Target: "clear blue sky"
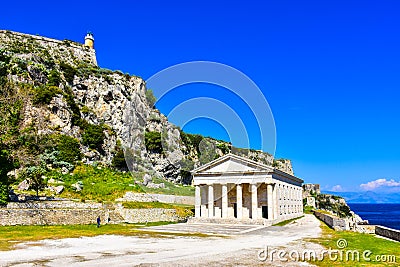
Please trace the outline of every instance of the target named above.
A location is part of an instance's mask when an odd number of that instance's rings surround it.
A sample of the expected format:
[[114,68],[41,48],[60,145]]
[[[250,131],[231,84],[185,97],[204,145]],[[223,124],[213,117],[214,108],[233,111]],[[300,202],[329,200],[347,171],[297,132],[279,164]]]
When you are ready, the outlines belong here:
[[[229,65],[245,73],[262,89],[274,114],[277,132],[277,157],[291,158],[297,175],[309,182],[321,183],[324,189],[339,185],[346,190],[358,190],[360,184],[380,178],[399,180],[400,172],[400,109],[398,104],[400,95],[400,2],[395,0],[371,1],[366,0],[352,1],[337,0],[333,1],[211,1],[5,1],[2,5],[0,28],[62,39],[82,41],[87,30],[91,30],[95,37],[95,44],[99,65],[111,69],[118,69],[147,79],[158,71],[175,64],[196,60],[216,61]],[[214,124],[196,120],[184,129],[220,138],[226,138],[225,132]],[[188,87],[179,91],[180,97],[187,98],[195,91],[197,95],[201,86]],[[168,103],[160,104],[159,109],[168,109]]]

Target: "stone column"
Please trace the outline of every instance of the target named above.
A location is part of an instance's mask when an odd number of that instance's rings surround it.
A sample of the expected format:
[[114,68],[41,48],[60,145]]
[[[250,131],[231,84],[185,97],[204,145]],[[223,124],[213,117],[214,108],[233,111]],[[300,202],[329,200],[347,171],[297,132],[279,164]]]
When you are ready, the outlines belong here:
[[257,184],[251,184],[251,209],[252,219],[257,219],[258,217],[257,210],[258,206],[257,189]]
[[242,219],[243,215],[242,204],[243,206],[242,199],[242,186],[241,184],[237,184],[236,186],[237,192],[237,219]]
[[278,204],[279,206],[278,199],[278,192],[279,188],[277,184],[274,184],[273,187],[273,213],[274,219],[277,219],[279,215],[278,212]]
[[273,214],[274,211],[273,206],[274,205],[273,200],[273,189],[272,184],[267,184],[267,193],[268,211],[268,219],[270,220],[274,219]]
[[201,193],[201,213],[200,217],[205,218],[209,217],[208,216],[207,207],[206,208],[207,200],[207,192],[206,187],[207,186],[203,185],[200,191]]
[[222,198],[222,218],[227,218],[228,216],[228,193],[227,184],[222,184],[221,188]]
[[209,184],[211,185],[208,185],[208,217],[210,218],[214,217],[214,190],[213,184]]
[[195,217],[198,218],[199,218],[201,213],[200,214],[201,206],[201,190],[200,185],[196,185],[195,188]]

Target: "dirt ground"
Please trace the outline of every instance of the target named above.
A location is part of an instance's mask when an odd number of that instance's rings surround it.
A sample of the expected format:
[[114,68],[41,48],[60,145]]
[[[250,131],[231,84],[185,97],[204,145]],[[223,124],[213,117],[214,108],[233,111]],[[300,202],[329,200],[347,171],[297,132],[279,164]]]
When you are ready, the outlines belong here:
[[306,241],[303,239],[317,237],[321,234],[318,220],[312,215],[305,216],[283,227],[272,226],[266,227],[239,225],[193,224],[177,224],[145,228],[149,231],[184,233],[190,232],[210,234],[210,237],[185,236],[161,237],[125,236],[105,235],[93,237],[70,238],[57,240],[45,240],[20,244],[14,250],[0,252],[0,266],[7,266],[309,266],[309,264],[302,261],[289,261],[287,256],[279,258],[277,253],[273,254],[273,251],[282,250],[288,253],[295,251],[301,252],[305,249],[322,250],[320,246]]

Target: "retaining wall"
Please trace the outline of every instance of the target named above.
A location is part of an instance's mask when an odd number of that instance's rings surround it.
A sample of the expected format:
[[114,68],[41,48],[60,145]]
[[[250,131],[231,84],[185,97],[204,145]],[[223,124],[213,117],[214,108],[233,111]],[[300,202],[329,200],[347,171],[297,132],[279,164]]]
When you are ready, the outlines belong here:
[[142,193],[126,192],[123,198],[117,199],[117,201],[122,201],[143,202],[152,202],[156,201],[166,203],[184,204],[189,205],[194,205],[195,203],[195,198],[192,196],[180,196],[172,195],[156,194]]
[[125,209],[121,210],[121,214],[124,219],[125,222],[130,223],[141,223],[147,222],[170,221],[178,222],[182,219],[177,216],[175,209],[167,209],[155,208],[153,209]]
[[314,211],[314,215],[321,220],[327,224],[327,225],[335,230],[350,230],[350,227],[348,221],[345,219],[339,218],[335,216],[327,214],[322,213],[317,211]]
[[4,208],[0,208],[0,225],[63,225],[86,224],[95,224],[99,215],[102,223],[120,223],[124,222],[131,223],[139,223],[163,221],[174,221],[176,222],[181,220],[174,209],[162,209],[158,208],[150,209],[126,209],[121,205],[94,203],[87,203],[68,201],[52,201],[44,202],[32,201],[34,202],[16,203],[10,203]]
[[392,239],[398,241],[400,241],[400,231],[398,230],[393,229],[378,225],[375,228],[375,234]]

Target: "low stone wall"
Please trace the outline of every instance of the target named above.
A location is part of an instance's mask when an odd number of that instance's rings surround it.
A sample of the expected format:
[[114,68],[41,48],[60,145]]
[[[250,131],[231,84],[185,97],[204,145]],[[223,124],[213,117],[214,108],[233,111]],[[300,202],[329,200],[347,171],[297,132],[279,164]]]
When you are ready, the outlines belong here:
[[61,225],[84,224],[92,224],[96,223],[97,216],[101,216],[103,222],[108,220],[105,219],[106,215],[99,210],[81,209],[13,209],[0,209],[0,225]]
[[364,225],[358,224],[360,225],[356,225],[355,230],[357,232],[362,233],[375,234],[375,231],[376,225]]
[[174,195],[154,194],[142,193],[126,192],[123,198],[117,199],[117,201],[122,201],[143,202],[152,202],[156,201],[166,203],[183,204],[190,205],[194,205],[195,203],[195,198],[191,196],[178,196]]
[[345,219],[339,218],[335,216],[323,213],[316,211],[314,211],[314,215],[319,219],[326,223],[327,225],[335,230],[350,230],[350,227],[348,221]]
[[7,205],[7,209],[99,209],[103,208],[104,205],[102,203],[92,202],[85,202],[63,201],[30,201],[28,202],[9,202]]
[[375,228],[375,234],[385,237],[386,237],[393,240],[400,241],[400,231],[398,230],[393,229],[378,225]]
[[180,221],[184,219],[179,217],[174,209],[162,209],[158,208],[152,209],[126,209],[121,205],[94,203],[87,203],[68,201],[48,201],[44,202],[36,201],[31,202],[17,203],[8,203],[7,207],[0,209],[0,225],[63,225],[86,224],[95,224],[98,216],[100,216],[102,224],[107,223],[112,223],[112,224],[124,222],[129,223],[139,223],[163,221]]
[[182,220],[177,214],[175,209],[167,209],[156,208],[152,209],[123,209],[121,210],[121,214],[124,219],[124,222],[129,223],[141,223],[147,222],[170,221],[177,222],[181,220]]

